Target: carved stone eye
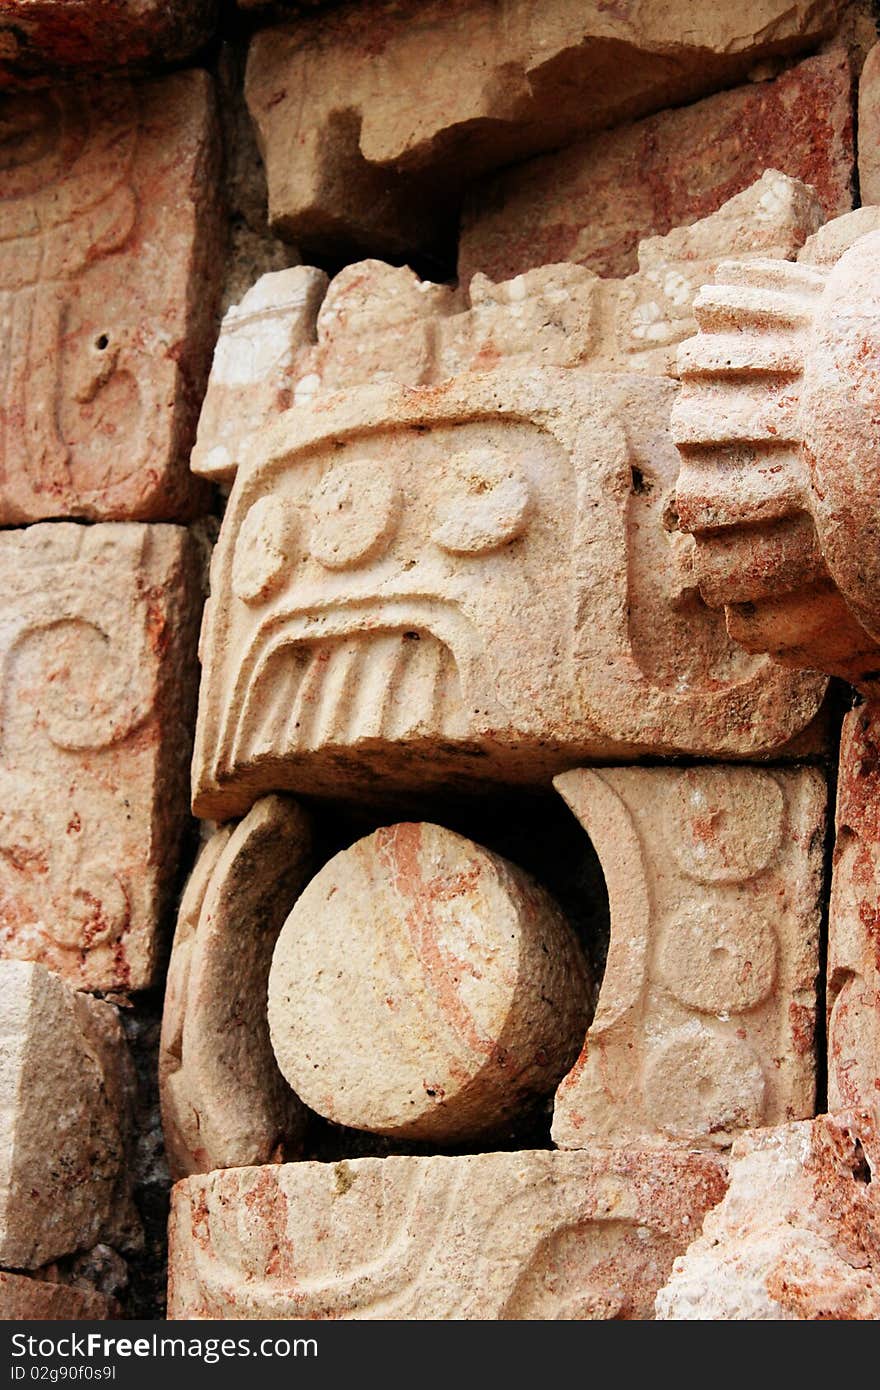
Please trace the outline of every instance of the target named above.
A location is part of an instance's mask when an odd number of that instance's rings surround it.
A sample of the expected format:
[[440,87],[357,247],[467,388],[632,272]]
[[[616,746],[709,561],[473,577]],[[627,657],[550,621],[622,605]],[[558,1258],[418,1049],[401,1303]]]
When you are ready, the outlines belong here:
[[279,588],[294,556],[298,522],[298,510],[290,499],[270,496],[258,499],[249,510],[241,527],[236,544],[232,572],[232,589],[238,598],[250,605],[264,601]]
[[438,523],[433,532],[433,540],[444,549],[455,554],[479,554],[493,550],[517,538],[525,530],[531,509],[531,499],[527,480],[521,468],[509,454],[488,446],[464,451],[453,457],[449,465],[449,488],[437,509]]
[[356,458],[342,461],[331,467],[321,480],[312,498],[313,522],[310,541],[311,554],[327,569],[344,569],[375,560],[385,550],[397,527],[400,511],[399,490],[387,466],[379,459]]

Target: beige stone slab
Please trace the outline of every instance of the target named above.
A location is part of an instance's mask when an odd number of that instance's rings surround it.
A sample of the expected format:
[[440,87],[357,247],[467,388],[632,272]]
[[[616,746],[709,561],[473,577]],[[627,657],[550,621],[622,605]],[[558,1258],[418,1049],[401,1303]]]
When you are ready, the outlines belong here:
[[825,683],[740,654],[692,588],[689,545],[664,525],[678,467],[666,427],[675,385],[659,378],[593,374],[574,369],[536,368],[475,374],[422,390],[381,384],[318,397],[287,412],[252,440],[237,473],[214,556],[202,643],[203,672],[192,778],[195,813],[220,820],[241,813],[265,790],[295,790],[330,795],[373,796],[395,787],[471,786],[486,777],[535,784],[588,758],[678,752],[747,758],[781,748],[807,728],[821,704]]
[[188,1178],[173,1189],[169,1261],[169,1314],[170,1318],[583,1320],[650,1317],[654,1294],[708,1209],[718,1202],[726,1186],[723,1164],[707,1155],[598,1150],[588,1153],[537,1151],[446,1157],[397,1157],[232,1170]]
[[874,1106],[880,1103],[880,918],[877,913],[880,896],[880,726],[875,708],[866,704],[852,711],[843,721],[837,791],[836,830],[829,913],[828,978],[828,1104],[831,1109]]
[[718,1207],[707,1215],[701,1236],[674,1265],[672,1277],[656,1297],[657,1317],[662,1320],[876,1320],[880,1315],[880,1201],[876,1182],[880,1155],[875,1124],[864,1112],[843,1112],[774,1129],[758,1130],[739,1139],[731,1152],[730,1189]]
[[60,72],[73,77],[90,72],[101,74],[124,65],[139,67],[155,62],[184,59],[209,38],[217,0],[113,0],[109,5],[106,0],[4,0],[0,21],[0,87],[57,83]]
[[118,1307],[113,1299],[99,1292],[0,1270],[0,1321],[87,1321],[112,1319],[119,1316]]
[[129,1246],[140,1230],[130,1194],[130,1171],[134,1075],[115,1007],[76,991],[43,966],[20,961],[0,961],[0,1242],[0,1264],[15,1269],[32,1269],[101,1241]]
[[449,1143],[505,1132],[530,1119],[576,1058],[592,1009],[592,984],[587,964],[569,924],[549,894],[523,870],[460,835],[435,824],[405,823],[381,828],[333,857],[308,884],[280,930],[269,976],[268,1013],[271,1042],[281,1070],[304,1104],[336,1123],[401,1139]]
[[242,299],[225,313],[215,350],[207,389],[200,415],[196,442],[191,457],[191,468],[201,476],[222,481],[233,478],[239,455],[248,438],[293,403],[294,382],[309,369],[304,365],[315,338],[317,312],[327,286],[327,275],[311,267],[297,266],[261,276]]
[[280,929],[305,881],[311,852],[311,832],[307,816],[294,802],[273,795],[258,802],[239,825],[218,830],[204,846],[183,897],[167,980],[159,1063],[162,1122],[168,1160],[173,1178],[224,1167],[270,1162],[296,1146],[305,1125],[305,1112],[274,1063],[266,1016],[266,996],[272,952]]
[[580,769],[556,778],[555,785],[589,835],[605,874],[611,912],[611,940],[595,1015],[580,1058],[557,1092],[553,1126],[554,1142],[566,1148],[602,1143],[728,1147],[737,1131],[811,1115],[816,1081],[815,1026],[826,787],[819,772],[700,766],[692,769]]
[[638,10],[572,5],[565,0],[507,0],[501,5],[465,0],[390,0],[364,9],[355,5],[257,33],[250,47],[246,92],[266,157],[271,219],[312,255],[313,248],[395,254],[431,240],[437,229],[437,210],[467,180],[542,150],[559,149],[578,135],[684,102],[740,80],[763,58],[800,51],[831,30],[843,6],[828,0],[782,3],[778,0],[750,0],[736,9],[683,0],[673,10],[662,0],[639,4]]
[[187,816],[186,769],[195,699],[197,626],[202,587],[196,550],[184,528],[160,525],[59,523],[0,534],[0,649],[3,665],[2,769],[0,773],[0,956],[42,961],[82,989],[145,988],[154,978],[162,913],[175,883],[178,856]]
[[0,523],[6,525],[62,516],[112,520],[184,520],[207,507],[207,493],[186,467],[213,344],[223,265],[223,237],[219,203],[219,142],[211,79],[202,71],[188,71],[149,82],[104,81],[2,96],[5,156],[0,181]]
[[756,181],[768,167],[779,170],[816,188],[826,218],[851,210],[854,157],[850,67],[845,53],[837,51],[810,59],[770,81],[754,83],[595,136],[555,154],[541,156],[477,183],[466,204],[459,247],[459,278],[466,283],[478,271],[499,282],[546,263],[569,261],[586,266],[604,277],[622,277],[636,271],[638,241],[707,216]]

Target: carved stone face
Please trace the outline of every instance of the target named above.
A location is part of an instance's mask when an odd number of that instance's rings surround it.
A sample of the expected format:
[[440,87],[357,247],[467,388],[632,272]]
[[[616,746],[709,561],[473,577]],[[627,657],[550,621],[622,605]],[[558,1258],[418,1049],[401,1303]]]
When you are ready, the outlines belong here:
[[460,379],[435,388],[368,387],[296,407],[245,449],[214,558],[211,597],[203,631],[203,678],[194,768],[194,799],[199,814],[222,817],[245,811],[262,789],[275,788],[331,793],[341,772],[357,793],[369,792],[375,778],[385,786],[466,785],[487,775],[515,781],[539,781],[565,761],[622,750],[746,752],[783,743],[810,720],[821,698],[821,683],[799,684],[737,650],[694,592],[681,540],[661,523],[677,468],[666,430],[672,383],[540,368]]

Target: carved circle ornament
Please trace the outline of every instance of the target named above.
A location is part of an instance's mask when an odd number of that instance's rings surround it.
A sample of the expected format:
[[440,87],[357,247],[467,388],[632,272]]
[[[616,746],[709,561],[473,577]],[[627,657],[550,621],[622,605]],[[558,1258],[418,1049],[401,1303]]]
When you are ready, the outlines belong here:
[[684,913],[667,928],[660,947],[658,964],[661,981],[683,1005],[707,1014],[742,1013],[757,1006],[769,997],[776,981],[778,945],[773,927],[759,915],[742,908],[730,910],[726,904],[708,905]]
[[269,978],[268,1019],[273,1048],[281,1071],[303,1103],[335,1123],[397,1137],[443,1141],[491,1133],[525,1113],[552,1090],[577,1057],[590,1015],[591,991],[588,969],[570,927],[548,894],[519,869],[472,842],[436,825],[406,823],[380,829],[333,857],[307,886],[280,931]]
[[356,457],[341,460],[329,469],[318,484],[312,498],[311,554],[325,569],[342,570],[374,561],[382,554],[393,537],[400,515],[400,493],[389,466],[380,459]]
[[674,803],[663,822],[676,830],[668,839],[673,857],[687,876],[700,883],[744,882],[763,872],[778,854],[784,828],[785,806],[782,789],[770,774],[757,771],[747,784],[720,768],[699,770],[699,777],[686,775],[665,793]]
[[531,506],[528,482],[520,465],[508,454],[496,448],[485,446],[463,451],[452,458],[449,469],[450,483],[446,494],[437,508],[437,523],[432,536],[438,546],[454,554],[483,554],[519,538],[526,528]]
[[245,516],[236,543],[233,564],[232,586],[234,594],[245,603],[253,604],[265,601],[280,587],[294,560],[299,522],[298,509],[289,499],[277,496],[259,497]]
[[89,885],[67,885],[57,898],[57,915],[53,921],[45,923],[47,932],[60,945],[71,950],[87,950],[118,939],[128,925],[130,914],[128,897],[117,875],[109,867],[92,864],[85,866],[81,876]]
[[748,1044],[727,1034],[721,1035],[695,1022],[673,1033],[649,1052],[644,1071],[644,1091],[648,1110],[657,1129],[671,1136],[689,1136],[701,1133],[720,1135],[759,1124],[763,1114],[766,1084],[759,1060]]

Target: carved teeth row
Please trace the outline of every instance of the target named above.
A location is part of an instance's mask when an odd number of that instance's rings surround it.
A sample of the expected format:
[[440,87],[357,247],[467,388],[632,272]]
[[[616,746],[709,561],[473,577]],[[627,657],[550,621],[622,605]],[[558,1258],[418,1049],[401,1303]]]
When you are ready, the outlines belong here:
[[[429,633],[411,634],[379,632],[283,648],[273,657],[271,681],[257,680],[233,742],[229,764],[233,767],[245,760],[284,753],[300,752],[330,744],[345,745],[364,739],[396,740],[417,732],[446,737],[463,735],[456,712],[461,703],[455,661],[449,649]],[[264,688],[273,690],[274,699],[263,699]]]

